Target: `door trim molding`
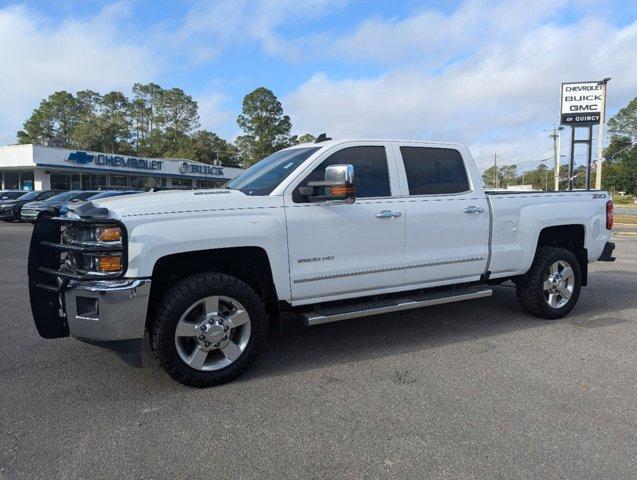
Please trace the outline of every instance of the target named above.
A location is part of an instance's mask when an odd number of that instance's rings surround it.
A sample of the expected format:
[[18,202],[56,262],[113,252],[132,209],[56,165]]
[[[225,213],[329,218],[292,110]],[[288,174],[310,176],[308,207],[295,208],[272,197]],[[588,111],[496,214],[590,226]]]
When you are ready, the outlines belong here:
[[295,284],[322,280],[326,280],[340,278],[363,275],[409,269],[422,268],[453,264],[486,260],[484,259],[487,257],[481,256],[458,259],[441,261],[437,262],[422,262],[400,266],[393,266],[371,269],[367,269],[329,274],[296,278],[293,282]]

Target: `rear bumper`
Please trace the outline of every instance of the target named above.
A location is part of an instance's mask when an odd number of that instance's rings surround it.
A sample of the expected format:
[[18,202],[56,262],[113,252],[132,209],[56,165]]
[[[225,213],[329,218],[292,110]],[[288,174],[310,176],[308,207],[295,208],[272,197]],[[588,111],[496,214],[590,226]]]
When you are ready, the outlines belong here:
[[603,250],[601,255],[598,260],[599,261],[613,262],[615,261],[615,257],[611,256],[615,248],[615,244],[612,242],[606,242],[606,243]]

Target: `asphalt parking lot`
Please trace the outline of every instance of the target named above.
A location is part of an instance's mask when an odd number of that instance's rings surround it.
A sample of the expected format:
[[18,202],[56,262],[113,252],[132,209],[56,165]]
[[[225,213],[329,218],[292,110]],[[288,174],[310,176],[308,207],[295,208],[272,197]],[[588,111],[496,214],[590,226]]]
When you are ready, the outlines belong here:
[[112,353],[70,339],[46,340],[39,337],[31,319],[26,284],[26,256],[31,226],[0,223],[0,286],[2,293],[0,352],[0,479],[79,478],[212,478],[235,479],[363,478],[464,479],[477,478],[636,479],[637,432],[637,236],[615,236],[617,262],[592,265],[590,281],[572,315],[558,322],[547,322],[530,317],[518,307],[512,287],[497,287],[494,297],[409,312],[305,328],[288,319],[283,332],[271,337],[266,352],[248,374],[232,383],[204,391],[178,385],[159,369],[146,346],[143,369],[129,368]]

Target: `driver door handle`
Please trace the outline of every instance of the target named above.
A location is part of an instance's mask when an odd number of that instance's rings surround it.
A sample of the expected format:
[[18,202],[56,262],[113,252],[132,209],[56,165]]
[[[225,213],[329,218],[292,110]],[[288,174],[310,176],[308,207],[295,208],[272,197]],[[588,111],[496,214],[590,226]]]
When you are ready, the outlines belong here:
[[483,212],[484,210],[482,207],[470,206],[464,209],[464,213],[471,214],[475,214]]
[[375,214],[375,217],[379,219],[386,219],[397,218],[401,216],[401,212],[396,212],[388,210],[384,210]]

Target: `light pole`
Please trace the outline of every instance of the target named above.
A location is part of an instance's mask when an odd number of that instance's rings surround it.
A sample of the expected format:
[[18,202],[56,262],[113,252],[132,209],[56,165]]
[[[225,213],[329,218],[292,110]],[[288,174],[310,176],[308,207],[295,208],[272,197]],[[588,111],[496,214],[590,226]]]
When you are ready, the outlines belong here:
[[560,157],[561,141],[561,137],[560,133],[564,128],[563,126],[557,127],[554,126],[552,133],[548,136],[553,139],[554,147],[554,191],[559,191],[559,179]]
[[602,104],[598,134],[598,140],[597,145],[598,149],[597,153],[596,174],[595,188],[600,191],[602,187],[602,174],[603,152],[604,131],[605,121],[606,97],[606,85],[612,78],[604,78],[602,81],[598,82],[602,90]]

